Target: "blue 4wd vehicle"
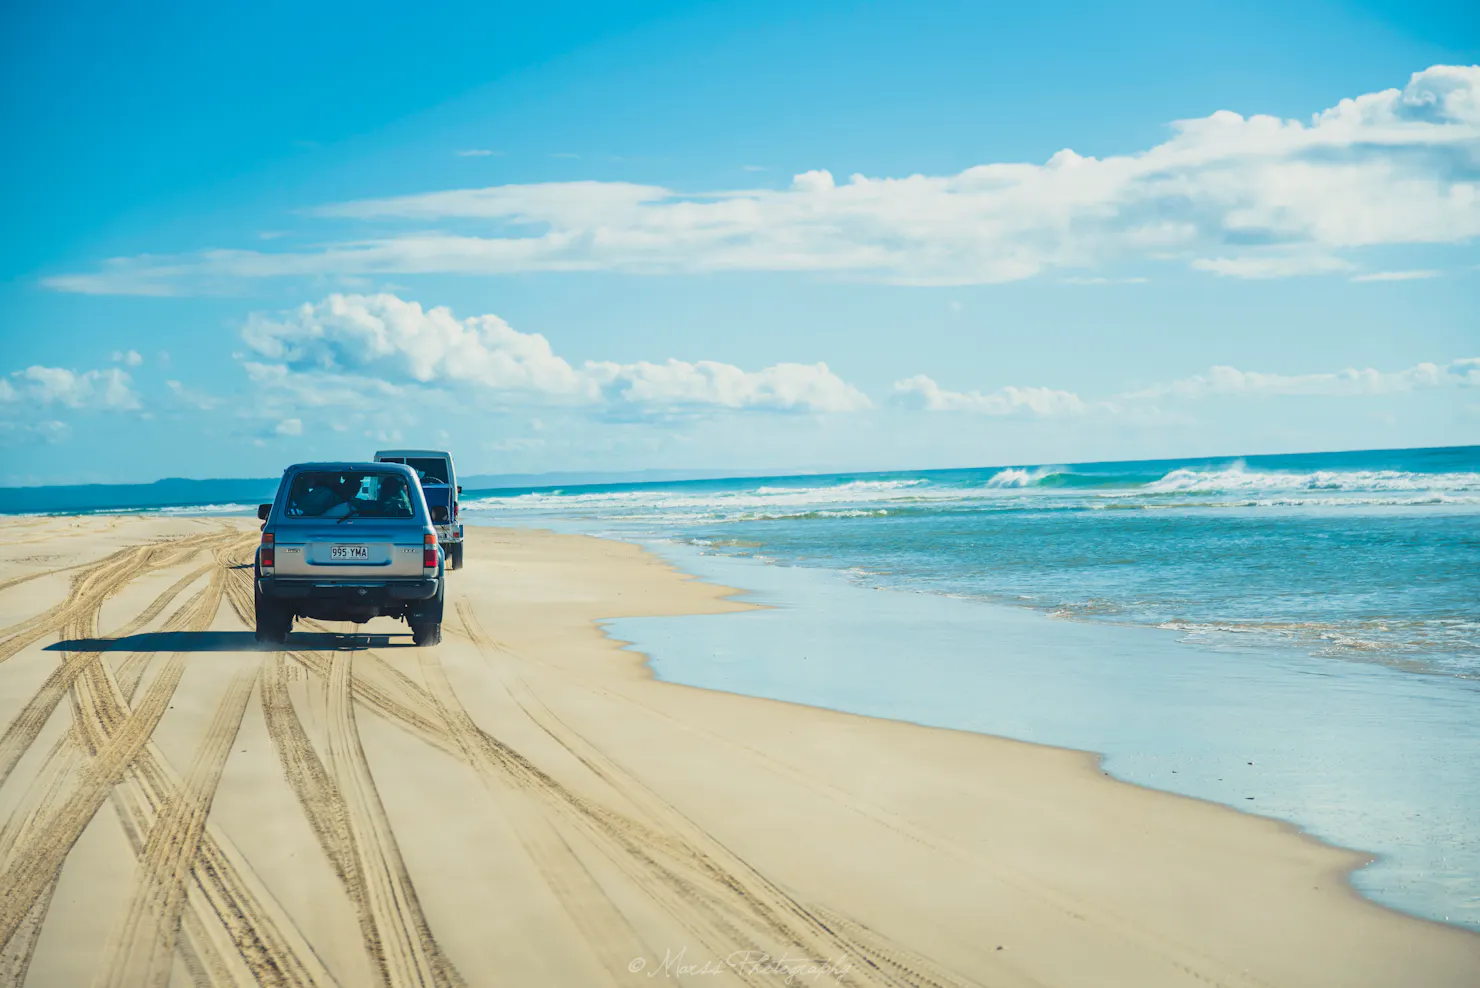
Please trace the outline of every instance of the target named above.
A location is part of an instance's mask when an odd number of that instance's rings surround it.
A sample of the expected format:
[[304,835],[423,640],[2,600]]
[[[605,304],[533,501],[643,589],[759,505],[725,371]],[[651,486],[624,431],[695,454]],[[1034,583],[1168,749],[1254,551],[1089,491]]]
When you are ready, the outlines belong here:
[[409,449],[378,451],[374,458],[376,462],[406,464],[418,475],[428,506],[435,511],[440,506],[446,509],[448,519],[436,523],[439,542],[447,553],[447,569],[456,570],[463,567],[463,528],[459,515],[459,501],[462,488],[457,483],[452,455],[445,451]]
[[255,562],[256,638],[263,642],[284,643],[295,617],[364,623],[379,615],[406,620],[416,645],[432,645],[440,642],[445,594],[444,559],[434,525],[447,510],[428,507],[415,473],[405,465],[386,463],[308,463],[291,466],[284,473],[274,503],[259,505],[258,516],[265,522]]

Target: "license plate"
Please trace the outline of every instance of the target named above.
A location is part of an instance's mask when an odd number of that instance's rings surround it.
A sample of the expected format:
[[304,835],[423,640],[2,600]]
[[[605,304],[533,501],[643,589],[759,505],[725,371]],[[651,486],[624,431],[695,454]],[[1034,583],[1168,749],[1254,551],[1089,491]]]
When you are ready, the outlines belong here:
[[363,545],[332,545],[330,549],[330,560],[335,561],[368,561],[368,547]]

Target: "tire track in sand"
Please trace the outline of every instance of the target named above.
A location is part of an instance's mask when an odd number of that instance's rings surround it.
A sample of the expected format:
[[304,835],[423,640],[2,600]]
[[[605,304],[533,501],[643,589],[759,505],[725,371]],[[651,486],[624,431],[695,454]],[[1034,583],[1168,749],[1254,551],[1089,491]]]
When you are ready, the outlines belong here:
[[[214,985],[332,985],[336,982],[230,840],[208,820],[191,875],[192,883],[183,917],[180,951],[188,969],[205,977]],[[181,783],[151,744],[147,743],[111,796],[136,857],[143,857],[146,837],[162,809]],[[73,686],[74,748],[79,754],[99,751],[129,715],[128,699],[145,665],[138,662],[127,690],[121,688],[104,664],[97,663]],[[215,616],[224,580],[217,575],[203,597],[199,594],[167,623],[166,629],[203,630]],[[217,560],[223,567],[248,554],[255,539],[228,528],[221,532]],[[15,936],[7,949],[14,951],[23,936]],[[31,915],[45,916],[38,904]]]
[[[34,742],[79,673],[91,663],[100,659],[100,652],[68,653],[66,658],[47,678],[0,737],[0,785],[4,785],[17,763]],[[126,637],[149,623],[188,586],[210,570],[208,565],[187,574],[157,597],[144,611],[118,632],[118,637]],[[90,638],[89,627],[95,632],[97,607],[84,615],[73,638]],[[202,590],[191,602],[197,606],[204,603],[208,590]],[[187,604],[184,610],[194,611],[197,607]]]
[[0,877],[0,946],[8,945],[24,918],[59,871],[68,853],[115,785],[119,783],[148,740],[167,707],[184,671],[184,659],[178,655],[172,655],[148,687],[139,705],[83,769],[76,790],[31,838],[18,845]]
[[4,580],[0,580],[0,591],[40,578],[71,571],[89,565],[88,563],[78,563],[53,569],[18,575]]
[[[55,743],[34,783],[27,791],[0,833],[0,866],[7,862],[17,841],[35,830],[61,799],[81,755],[70,731]],[[19,988],[24,982],[56,885],[53,878],[23,919],[17,932],[0,952],[0,987]]]
[[328,736],[329,762],[336,787],[344,800],[353,849],[362,881],[365,909],[374,920],[377,937],[372,957],[379,963],[385,983],[392,988],[445,988],[462,985],[462,979],[437,950],[371,774],[356,725],[352,687],[352,652],[340,649],[332,654],[328,687]]
[[[74,731],[68,731],[54,744],[10,819],[0,831],[0,866],[6,862],[17,841],[36,830],[60,800],[82,755]],[[6,781],[21,756],[27,751],[80,671],[100,657],[99,653],[72,654],[44,683],[0,739],[0,785]],[[23,982],[57,883],[54,877],[0,955],[0,986],[19,985]],[[121,638],[150,623],[186,587],[210,569],[209,565],[191,572],[160,594],[153,602],[118,633]],[[98,600],[92,609],[77,614],[66,626],[63,633],[73,638],[90,638],[97,633],[97,619],[102,601]],[[187,615],[186,621],[198,621],[209,587],[180,609],[165,627],[187,623],[179,619],[181,614]],[[210,611],[219,606],[219,591]]]
[[[347,690],[337,710],[330,700],[330,766],[326,767],[299,720],[286,684],[287,658],[315,672],[320,683],[330,690],[337,655],[348,659],[348,652],[297,651],[268,659],[262,685],[264,717],[285,775],[319,843],[354,907],[366,950],[381,984],[393,988],[405,984],[464,985],[463,979],[432,937],[375,789],[354,722],[353,700],[396,710],[405,720],[389,719],[424,738],[435,735],[435,721],[406,707],[391,691],[352,675],[347,664],[342,668]],[[251,578],[245,570],[234,570],[225,596],[245,626],[253,620]],[[357,805],[351,807],[346,780],[359,780],[349,796],[358,796]],[[420,943],[421,950],[408,956],[403,944]],[[399,911],[399,903],[410,903],[411,913]]]
[[645,823],[585,805],[567,791],[552,793],[587,817],[631,861],[647,866],[628,871],[655,899],[670,901],[670,911],[721,957],[738,945],[764,951],[767,943],[799,950],[812,957],[847,957],[854,966],[849,979],[875,984],[955,988],[971,983],[856,923],[847,929],[828,913],[799,901],[627,772],[554,715],[518,676],[504,676],[489,649],[517,657],[487,635],[464,598],[455,607],[468,636],[491,663],[508,695],[534,723],[604,783],[638,809]]
[[[457,757],[458,747],[440,731],[434,708],[415,684],[398,672],[382,683],[353,675],[349,656],[370,657],[368,652],[302,650],[274,656],[264,679],[264,714],[282,766],[320,844],[356,910],[368,956],[382,986],[424,985],[460,988],[466,983],[432,937],[391,829],[360,742],[354,709],[355,701],[369,706],[395,725]],[[300,722],[286,687],[285,661],[288,657],[313,673],[327,694],[329,747],[327,767]],[[254,619],[251,574],[244,570],[232,570],[225,596],[245,626]],[[331,634],[331,629],[316,622],[306,622]]]
[[219,781],[238,732],[261,667],[255,664],[237,674],[229,684],[182,786],[165,806],[150,830],[139,865],[135,887],[101,976],[95,982],[102,988],[128,988],[132,986],[166,987],[171,974],[192,869]]
[[[217,972],[211,984],[293,986],[332,985],[337,982],[231,840],[207,818],[190,876],[187,906],[182,918],[181,952],[189,966]],[[165,807],[183,784],[151,744],[141,753],[124,785],[115,790],[115,804],[136,857],[143,857],[149,832]],[[99,704],[116,705],[123,701],[116,683],[102,670],[105,680],[95,698]]]
[[[754,925],[743,884],[725,877],[718,881],[691,868],[674,869],[653,855],[653,849],[681,842],[574,794],[517,752],[479,728],[477,742],[488,754],[471,767],[494,766],[501,777],[520,789],[538,797],[551,820],[567,820],[593,840],[600,853],[617,864],[631,882],[682,923],[698,939],[719,956],[726,956],[738,946],[759,951],[766,947],[747,930]],[[355,675],[351,688],[354,698],[396,725],[458,759],[466,758],[462,749],[444,725],[436,704],[426,690],[380,659],[372,650],[356,652],[379,677],[379,682]],[[322,680],[332,676],[331,662],[323,653],[303,652],[294,656]],[[251,612],[249,591],[245,586],[227,595],[244,620]],[[918,981],[904,983],[949,985],[953,982]],[[743,980],[760,983],[754,976],[739,973]]]
[[[286,657],[280,652],[270,660],[263,682],[264,715],[283,770],[317,839],[353,906],[367,955],[381,985],[390,985],[391,969],[384,953],[381,927],[396,920],[377,913],[367,891],[361,855],[348,804],[329,769],[323,763],[299,720],[286,684]],[[433,958],[433,964],[447,964],[438,951]],[[372,853],[372,857],[384,861],[384,853]],[[433,942],[428,949],[438,950]]]
[[[291,986],[332,985],[338,983],[235,846],[207,817],[190,873],[190,883],[181,922],[180,955],[197,983],[226,986]],[[148,834],[183,783],[151,743],[140,756],[125,784],[114,791],[114,802],[136,857],[144,857]],[[223,592],[234,586],[235,567],[250,555],[255,537],[238,538],[217,552],[218,569],[211,584],[217,596],[192,625],[200,631],[214,619]],[[105,720],[127,706],[125,691],[104,667],[98,667],[89,700],[100,708],[96,719]]]
[[[553,738],[605,784],[641,812],[642,821],[578,795],[485,731],[479,731],[491,764],[508,773],[514,781],[539,797],[556,818],[566,818],[582,830],[634,885],[688,930],[715,957],[729,956],[735,949],[773,954],[777,948],[796,948],[818,957],[805,936],[781,919],[762,894],[736,872],[723,868],[689,835],[674,831],[680,815],[665,803],[652,807],[630,797],[605,773],[595,770],[593,761],[557,737]],[[468,637],[481,651],[496,646],[477,622],[464,599],[455,606]],[[513,702],[539,727],[550,733],[499,675],[498,681]],[[731,971],[749,984],[765,983],[756,973],[740,967]],[[703,842],[715,850],[715,843],[706,833]]]
[[[356,653],[376,680],[356,675],[346,689],[358,702],[435,747],[467,762],[469,757],[459,740],[474,745],[473,768],[536,798],[545,815],[545,827],[560,827],[585,839],[618,867],[628,880],[686,928],[718,957],[737,949],[796,948],[818,957],[845,954],[857,965],[849,976],[864,984],[955,988],[970,984],[876,935],[859,934],[868,949],[853,951],[853,940],[833,930],[817,911],[806,909],[771,883],[755,881],[754,869],[727,867],[718,863],[733,856],[711,837],[699,830],[700,849],[692,835],[673,833],[669,825],[681,815],[659,799],[658,819],[648,825],[577,795],[480,727],[458,739],[446,723],[434,695],[388,665],[372,649]],[[319,653],[303,652],[294,656],[320,679],[333,676],[332,662]],[[227,594],[245,621],[251,613],[248,585]],[[766,983],[766,976],[741,969],[732,972],[751,984]],[[478,629],[467,634],[487,647],[498,647]]]
[[570,843],[579,838],[545,814],[528,793],[508,784],[506,774],[494,763],[480,731],[455,693],[435,649],[420,649],[419,653],[428,689],[448,731],[456,741],[465,760],[473,766],[503,818],[511,825],[520,843],[591,950],[600,967],[615,983],[638,984],[647,981],[628,967],[630,960],[653,953],[593,876]]
[[77,616],[96,609],[112,594],[146,570],[163,566],[231,537],[240,538],[240,534],[217,531],[172,540],[121,549],[92,564],[74,577],[67,598],[39,613],[0,630],[0,663]]
[[[767,916],[764,906],[757,915],[753,891],[733,875],[712,867],[693,867],[695,859],[708,860],[683,839],[658,827],[645,825],[573,793],[512,748],[474,725],[476,734],[463,736],[483,751],[470,765],[480,773],[491,769],[498,780],[536,798],[544,814],[546,827],[564,826],[589,840],[599,853],[616,864],[630,882],[681,923],[717,956],[725,956],[737,948],[765,951],[771,945],[806,945],[784,925]],[[430,744],[458,758],[468,758],[446,725],[430,693],[368,650],[356,653],[381,680],[375,683],[357,675],[352,686],[355,699]],[[907,977],[870,977],[869,983],[951,987],[964,983],[950,977]],[[295,656],[320,678],[330,672],[321,653],[304,652]],[[764,983],[760,976],[742,970],[735,972],[748,983]],[[239,613],[248,613],[242,600]]]

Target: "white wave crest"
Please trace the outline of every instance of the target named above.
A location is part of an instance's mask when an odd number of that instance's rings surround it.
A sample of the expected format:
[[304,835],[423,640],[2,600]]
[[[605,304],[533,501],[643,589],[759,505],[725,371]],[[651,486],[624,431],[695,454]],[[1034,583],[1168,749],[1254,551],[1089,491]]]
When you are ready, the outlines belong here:
[[1062,466],[1040,466],[1030,470],[1025,468],[1007,468],[995,474],[988,479],[985,486],[989,488],[1022,488],[1035,486],[1045,477],[1064,471]]
[[1391,470],[1314,471],[1302,473],[1248,470],[1240,463],[1221,470],[1182,468],[1173,470],[1144,488],[1147,493],[1285,492],[1290,491],[1375,492],[1405,491],[1444,492],[1480,491],[1480,473],[1414,473]]

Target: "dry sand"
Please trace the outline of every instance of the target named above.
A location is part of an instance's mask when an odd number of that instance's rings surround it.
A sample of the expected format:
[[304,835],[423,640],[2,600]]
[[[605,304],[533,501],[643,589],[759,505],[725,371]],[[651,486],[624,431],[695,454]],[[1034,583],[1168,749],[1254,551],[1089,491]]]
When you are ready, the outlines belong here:
[[1428,986],[1480,984],[1480,935],[1400,916],[1359,899],[1343,879],[1364,857],[1317,843],[1282,824],[1109,780],[1092,755],[658,683],[640,657],[603,636],[594,618],[733,610],[725,589],[690,580],[632,545],[531,531],[472,530],[467,568],[451,575],[443,645],[417,650],[400,624],[383,619],[357,629],[301,623],[284,650],[261,650],[252,642],[250,560],[257,526],[233,519],[9,519],[0,531],[0,985],[551,985],[664,984],[1027,985]]

